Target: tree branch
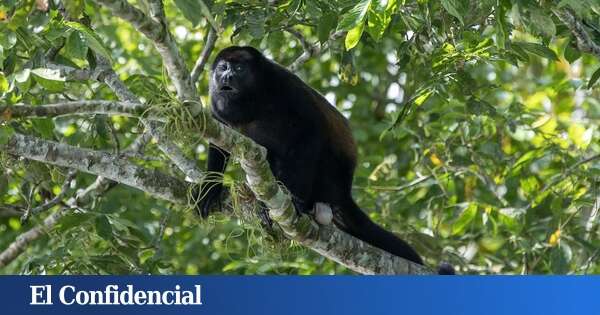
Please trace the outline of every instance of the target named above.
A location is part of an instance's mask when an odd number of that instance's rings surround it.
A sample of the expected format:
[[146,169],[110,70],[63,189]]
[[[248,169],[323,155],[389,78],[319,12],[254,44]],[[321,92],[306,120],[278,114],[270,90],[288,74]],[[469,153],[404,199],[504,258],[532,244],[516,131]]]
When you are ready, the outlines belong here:
[[[10,244],[5,250],[0,253],[0,268],[3,268],[23,253],[30,244],[44,235],[58,223],[60,219],[70,212],[71,208],[67,207],[64,207],[45,218],[41,224],[18,236],[15,241]],[[74,198],[67,203],[74,207],[83,203],[89,203],[90,195],[95,192],[97,196],[109,189],[108,181],[99,176],[95,182],[82,191]]]
[[330,45],[329,41],[333,41],[345,35],[345,32],[339,32],[332,34],[328,41],[322,44],[318,42],[311,45],[300,32],[292,28],[288,28],[285,30],[291,34],[299,40],[303,49],[303,53],[293,62],[287,67],[293,72],[297,71],[300,67],[312,57],[319,54],[326,49]]
[[[159,148],[183,173],[187,177],[192,181],[197,183],[201,182],[203,178],[203,174],[197,166],[194,160],[188,159],[178,147],[164,135],[161,129],[163,127],[157,122],[165,120],[155,117],[151,119],[159,121],[150,121],[145,119],[141,119],[148,132],[156,141]],[[95,78],[95,79],[105,83],[122,101],[130,103],[136,106],[142,106],[136,95],[131,92],[111,67],[107,60],[97,55],[97,66],[93,73],[98,73],[98,75],[92,75],[92,71],[75,69],[67,66],[61,66],[60,70],[66,73],[73,73],[78,70],[82,73],[86,72],[90,74],[89,79]]]
[[[10,118],[44,117],[48,118],[76,114],[97,114],[122,115],[132,117],[141,117],[148,108],[144,105],[140,103],[134,103],[113,101],[95,100],[86,100],[84,101],[78,101],[39,105],[20,105],[10,106],[8,105],[0,106],[0,115],[5,119]],[[160,118],[156,117],[153,119],[158,119],[165,120]]]
[[581,22],[576,18],[574,14],[567,9],[560,10],[556,9],[552,9],[553,13],[568,27],[577,40],[577,44],[579,49],[583,52],[591,53],[595,55],[600,59],[600,45],[596,44],[592,38],[585,29]]
[[288,237],[297,241],[316,252],[349,268],[361,274],[429,274],[433,272],[426,267],[396,256],[366,243],[332,226],[325,226],[319,225],[306,215],[298,215],[292,203],[290,195],[280,186],[271,171],[266,158],[266,149],[240,133],[212,119],[208,119],[203,130],[205,135],[218,146],[232,153],[234,157],[238,159],[246,175],[246,180],[250,188],[259,200],[265,203],[269,209],[269,215],[282,229]]
[[[204,113],[194,86],[165,23],[161,24],[146,16],[140,11],[123,0],[94,0],[109,7],[114,14],[130,22],[139,31],[152,41],[163,58],[168,73],[176,88],[179,99],[188,104],[192,101],[193,108],[190,112],[192,118],[202,117],[206,119],[199,122],[196,130],[188,130],[204,135],[212,142],[230,152],[239,160],[246,174],[247,181],[254,194],[269,207],[271,216],[291,239],[296,240],[324,256],[340,263],[357,272],[369,274],[432,273],[428,268],[392,255],[382,250],[367,244],[331,226],[319,226],[306,215],[297,216],[290,197],[277,183],[266,160],[266,150],[248,138],[216,121]],[[300,60],[291,66],[298,65],[306,60]],[[136,181],[131,181],[131,186],[135,187]],[[314,54],[321,50],[312,50]]]
[[140,10],[131,5],[126,0],[94,0],[110,9],[113,14],[131,23],[135,29],[151,40],[164,61],[164,65],[175,87],[179,99],[185,103],[190,103],[190,109],[194,117],[202,110],[202,106],[196,92],[195,86],[192,82],[184,61],[175,42],[172,37],[165,22],[160,23],[148,17]]
[[193,84],[198,81],[198,79],[202,72],[215,45],[217,38],[216,32],[213,27],[210,27],[208,32],[204,46],[202,52],[197,60],[191,73],[191,81]]
[[141,190],[157,198],[186,205],[189,185],[178,179],[155,170],[151,170],[143,168],[109,153],[79,148],[72,146],[16,133],[9,140],[4,149],[7,153],[49,164],[76,169],[80,171],[105,177],[112,180]]
[[61,185],[61,190],[59,194],[58,194],[53,198],[49,201],[43,204],[32,209],[27,208],[27,209],[21,217],[21,222],[26,222],[31,215],[36,215],[51,208],[56,205],[60,203],[65,196],[72,181],[76,174],[76,171],[71,170],[69,173],[62,186]]
[[[46,218],[41,225],[34,228],[22,234],[0,254],[0,268],[2,268],[22,254],[29,244],[45,234],[45,232],[51,229],[64,215],[68,214],[71,209],[80,207],[91,202],[96,197],[101,195],[113,187],[115,182],[107,179],[99,175],[95,182],[84,189],[79,191],[74,198],[69,199],[65,203],[68,207],[64,207],[60,209]],[[139,153],[151,138],[146,134],[142,134],[131,144],[124,153]],[[65,197],[66,188],[64,184],[61,193],[52,200],[61,200]],[[17,213],[22,214],[22,212],[12,210]],[[64,182],[71,182],[69,180]]]

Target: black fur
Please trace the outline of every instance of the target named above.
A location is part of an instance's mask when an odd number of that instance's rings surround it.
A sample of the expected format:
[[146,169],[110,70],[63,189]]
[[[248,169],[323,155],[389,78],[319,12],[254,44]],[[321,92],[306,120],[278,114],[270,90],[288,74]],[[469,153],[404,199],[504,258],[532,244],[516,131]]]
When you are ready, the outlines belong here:
[[[213,115],[222,122],[240,131],[268,150],[267,158],[274,176],[291,192],[297,210],[309,214],[316,202],[331,204],[334,214],[334,222],[339,228],[356,237],[393,254],[421,264],[422,260],[415,250],[404,241],[372,222],[369,218],[355,203],[351,195],[351,188],[356,161],[356,147],[347,121],[325,98],[283,67],[269,60],[254,48],[233,46],[219,52],[212,67],[210,89]],[[223,186],[219,184],[205,184],[201,189],[201,198],[198,209],[202,216],[207,216],[211,203],[217,201]],[[208,171],[224,172],[229,154],[211,144],[209,149]]]

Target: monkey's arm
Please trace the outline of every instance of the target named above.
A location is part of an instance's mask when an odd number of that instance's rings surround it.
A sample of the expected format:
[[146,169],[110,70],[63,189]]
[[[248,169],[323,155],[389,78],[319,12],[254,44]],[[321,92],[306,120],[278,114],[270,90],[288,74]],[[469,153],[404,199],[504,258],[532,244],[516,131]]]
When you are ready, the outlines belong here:
[[204,218],[208,216],[211,205],[215,202],[219,202],[219,208],[221,207],[220,202],[220,198],[223,187],[222,182],[223,173],[225,170],[230,154],[226,151],[210,143],[209,146],[207,166],[207,174],[199,189],[194,192],[194,201],[197,202],[196,209],[200,215]]

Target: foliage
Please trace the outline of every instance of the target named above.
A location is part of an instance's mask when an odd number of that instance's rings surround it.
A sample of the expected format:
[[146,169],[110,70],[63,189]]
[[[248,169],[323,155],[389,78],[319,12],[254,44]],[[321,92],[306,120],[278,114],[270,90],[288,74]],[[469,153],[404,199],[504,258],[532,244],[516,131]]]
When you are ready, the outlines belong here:
[[[297,70],[298,75],[328,98],[350,121],[359,149],[360,162],[355,177],[354,197],[374,220],[409,240],[432,264],[447,259],[463,273],[600,273],[600,238],[600,129],[600,92],[597,81],[600,71],[597,56],[582,52],[569,28],[556,16],[557,11],[570,11],[581,21],[593,40],[600,40],[600,3],[596,0],[481,0],[355,0],[211,1],[179,0],[165,1],[166,17],[190,69],[201,51],[210,22],[220,29],[216,50],[231,45],[253,45],[281,64],[289,65],[304,52],[302,42],[287,30],[300,31],[305,42],[324,47]],[[200,222],[190,210],[157,201],[132,188],[119,185],[90,205],[69,215],[2,272],[7,273],[225,273],[242,274],[283,273],[306,274],[346,273],[343,268],[295,245],[266,242],[256,225],[222,215],[213,215],[208,222]],[[68,81],[46,65],[48,61],[83,68],[95,68],[95,56],[107,56],[128,87],[147,101],[160,103],[171,90],[161,66],[160,57],[150,42],[127,24],[90,0],[64,1],[68,15],[82,22],[65,21],[58,9],[58,1],[8,0],[0,5],[0,105],[41,104],[70,99],[116,99],[108,87],[93,81]],[[0,145],[14,130],[87,148],[116,152],[130,144],[142,130],[137,120],[120,116],[95,115],[3,122],[0,128]],[[57,207],[22,224],[17,216],[2,216],[7,206],[34,207],[60,192],[66,170],[2,155],[3,172],[0,176],[0,248],[5,248],[20,234],[34,226]],[[175,173],[155,145],[149,145],[137,164]],[[206,143],[186,144],[187,153],[202,161],[206,159]],[[70,194],[94,181],[93,176],[79,173]],[[244,181],[235,164],[226,177],[228,183]],[[207,74],[202,75],[198,85],[203,101],[207,103]],[[147,11],[147,2],[136,0],[137,7]],[[161,222],[167,223],[161,235]]]

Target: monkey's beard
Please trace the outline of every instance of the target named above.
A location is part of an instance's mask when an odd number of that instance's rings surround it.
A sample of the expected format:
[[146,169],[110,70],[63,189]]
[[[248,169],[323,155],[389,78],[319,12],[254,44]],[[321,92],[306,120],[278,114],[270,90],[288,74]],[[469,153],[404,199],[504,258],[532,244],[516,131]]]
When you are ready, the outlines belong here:
[[232,94],[218,95],[212,95],[212,110],[214,115],[219,119],[234,127],[244,123],[251,122],[255,116],[255,111],[253,111],[252,106],[249,102],[245,102],[239,95]]

